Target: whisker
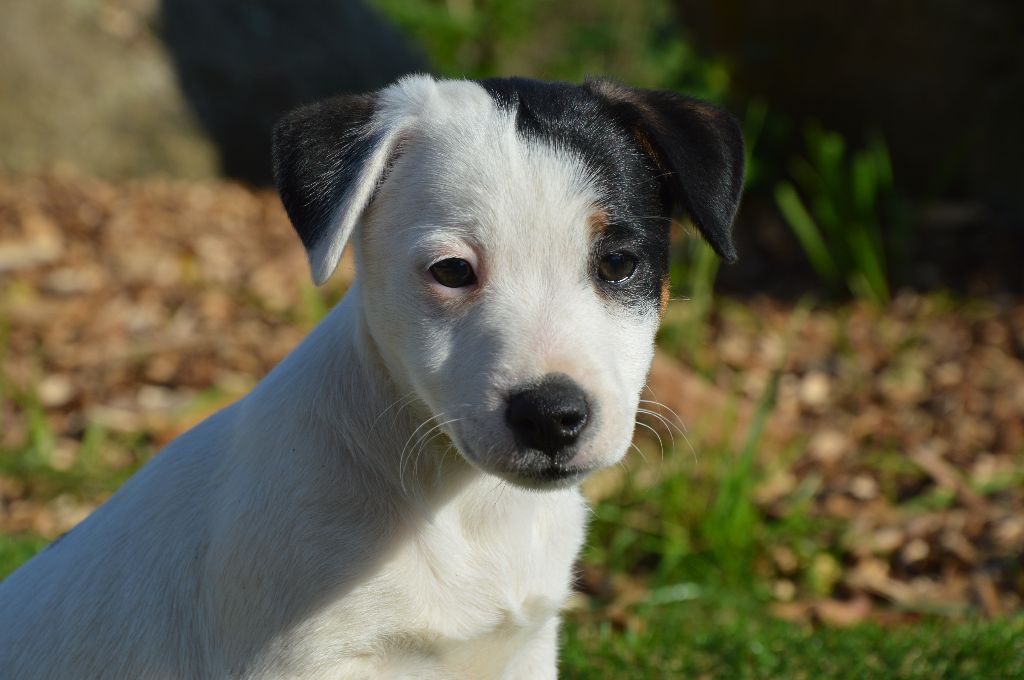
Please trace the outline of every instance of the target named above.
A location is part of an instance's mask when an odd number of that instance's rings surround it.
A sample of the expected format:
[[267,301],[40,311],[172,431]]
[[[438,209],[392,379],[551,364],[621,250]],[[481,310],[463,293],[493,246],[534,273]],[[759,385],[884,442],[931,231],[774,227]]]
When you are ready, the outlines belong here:
[[675,441],[673,429],[674,425],[667,420],[664,416],[652,410],[641,408],[637,408],[638,413],[642,413],[651,416],[664,425],[668,434],[670,435],[671,443],[673,451],[675,450]]
[[638,412],[642,412],[651,415],[660,421],[666,428],[672,440],[673,452],[676,446],[673,430],[677,431],[692,451],[693,448],[686,431],[668,420],[664,415],[646,409],[638,408]]
[[400,453],[399,458],[399,472],[400,486],[404,496],[408,496],[407,490],[404,483],[405,455],[410,443],[416,435],[422,428],[443,415],[443,413],[434,416],[430,416],[417,426],[409,436]]
[[438,461],[435,477],[435,484],[439,484],[444,471],[444,467],[447,461],[449,454],[455,449],[454,444],[450,444],[445,450]]
[[674,417],[681,431],[688,432],[685,423],[677,412],[669,407],[664,403],[659,401],[640,399],[640,403],[646,403],[660,408],[667,412]]
[[383,410],[378,415],[371,424],[370,429],[374,429],[378,423],[384,416],[389,411],[400,403],[405,402],[398,410],[396,414],[406,407],[410,403],[415,400],[415,391],[411,391],[393,402]]
[[[656,401],[640,399],[640,403],[647,403],[658,407],[666,411],[674,417],[677,424],[677,430],[681,435],[686,443],[691,453],[695,463],[698,462],[698,455],[688,436],[688,430],[681,416],[675,411],[660,401]],[[653,390],[647,384],[646,388],[656,397]]]
[[643,427],[651,431],[655,436],[659,442],[660,447],[662,455],[662,459],[664,459],[664,445],[662,439],[656,430],[652,427],[648,425],[637,420],[633,421],[639,426]]
[[[630,448],[637,450],[636,451],[644,462],[646,465],[648,462],[646,456],[642,450],[635,442],[631,442]],[[628,470],[628,466],[626,469]]]
[[418,472],[419,459],[426,448],[437,436],[445,434],[443,428],[444,426],[460,420],[458,417],[447,421],[436,424],[430,428],[422,435],[417,440],[410,449],[408,460],[412,462],[414,477]]
[[438,424],[428,430],[426,434],[422,435],[413,448],[414,452],[410,456],[413,463],[413,474],[416,475],[418,470],[419,461],[423,453],[437,437],[446,435],[443,429],[445,425],[453,423],[461,419],[456,418]]

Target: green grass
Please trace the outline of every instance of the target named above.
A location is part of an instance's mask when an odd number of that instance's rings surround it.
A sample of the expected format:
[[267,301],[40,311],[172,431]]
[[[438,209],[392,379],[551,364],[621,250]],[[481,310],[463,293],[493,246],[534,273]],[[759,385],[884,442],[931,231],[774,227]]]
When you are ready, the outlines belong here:
[[25,534],[9,535],[0,533],[0,579],[4,578],[18,567],[44,548],[49,543],[48,539],[32,534]]
[[[92,500],[112,493],[131,477],[152,454],[152,447],[143,435],[123,434],[112,436],[101,426],[93,423],[87,426],[82,436],[81,447],[72,466],[62,470],[53,464],[53,454],[56,442],[56,437],[42,409],[30,392],[16,390],[0,381],[0,399],[10,398],[24,414],[28,425],[25,444],[14,450],[0,450],[0,474],[26,485],[28,495],[37,500],[50,500],[62,494],[69,494],[81,500]],[[104,454],[115,449],[128,453],[129,463],[113,466],[104,459]]]
[[821,280],[837,291],[846,288],[856,296],[871,300],[880,305],[887,303],[891,296],[887,259],[887,245],[883,236],[883,223],[891,234],[891,240],[898,241],[903,238],[904,225],[891,214],[893,187],[892,168],[887,148],[881,136],[873,135],[864,149],[848,153],[844,137],[812,125],[806,129],[806,145],[810,158],[797,158],[792,162],[791,175],[799,188],[789,181],[780,181],[775,188],[776,204]]
[[[837,580],[819,565],[838,562],[823,548],[843,527],[814,519],[796,502],[785,515],[769,520],[751,503],[752,489],[763,474],[755,458],[765,420],[774,405],[777,380],[773,378],[763,396],[740,450],[703,451],[691,459],[688,448],[668,452],[662,466],[651,461],[625,480],[618,493],[595,504],[584,560],[606,581],[584,610],[570,611],[563,630],[562,678],[577,678],[1024,678],[1024,617],[991,621],[929,617],[888,627],[867,623],[848,628],[791,623],[770,616],[771,588],[765,574],[771,546],[787,545],[801,565],[793,578],[801,595],[811,599],[831,597]],[[651,480],[650,469],[661,467],[663,473]]]
[[[823,536],[842,528],[823,525],[795,507],[791,514],[769,522],[751,505],[749,489],[759,473],[751,455],[762,420],[757,418],[741,451],[702,452],[699,461],[683,467],[672,452],[667,455],[669,472],[652,484],[629,477],[618,494],[595,504],[584,561],[607,581],[582,609],[567,613],[562,638],[560,678],[782,678],[1024,678],[1024,617],[987,621],[974,618],[919,617],[888,626],[866,623],[847,628],[785,622],[770,615],[771,595],[763,571],[771,545],[788,545],[798,557],[801,567],[795,578],[800,592],[810,598],[829,597],[836,582],[824,578],[813,565],[831,557],[822,547]],[[771,406],[771,387],[762,402],[762,414]]]
[[636,0],[627,4],[613,0],[578,0],[550,4],[537,0],[482,0],[471,2],[453,2],[442,0],[372,0],[371,4],[391,20],[424,51],[434,72],[445,76],[478,78],[511,75],[578,82],[589,76],[606,75],[639,87],[675,89],[712,101],[722,101],[730,87],[730,75],[725,63],[704,57],[680,34],[674,4],[668,0]]
[[633,614],[644,624],[638,630],[624,629],[589,615],[569,616],[563,636],[562,669],[563,678],[778,678],[782,679],[861,678],[1024,678],[1024,618],[952,623],[935,619],[896,627],[864,625],[847,628],[810,627],[776,620],[743,606],[739,608],[710,594],[697,601],[638,606]]

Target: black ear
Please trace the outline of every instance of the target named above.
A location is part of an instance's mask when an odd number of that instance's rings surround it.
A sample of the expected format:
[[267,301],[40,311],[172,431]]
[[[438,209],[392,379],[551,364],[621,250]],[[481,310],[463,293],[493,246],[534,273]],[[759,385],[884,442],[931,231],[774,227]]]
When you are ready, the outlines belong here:
[[287,114],[275,127],[273,134],[273,160],[275,179],[285,208],[307,252],[314,281],[319,285],[327,280],[336,267],[346,243],[384,174],[397,142],[397,125],[376,115],[377,94],[339,97],[302,107]]
[[629,88],[607,80],[600,79],[586,82],[586,87],[606,101],[614,113],[637,138],[640,144],[665,174],[665,185],[674,203],[687,211],[708,243],[725,261],[732,262],[737,258],[731,234],[733,220],[737,211],[743,186],[744,168],[744,146],[740,126],[732,115],[708,103],[671,92]]

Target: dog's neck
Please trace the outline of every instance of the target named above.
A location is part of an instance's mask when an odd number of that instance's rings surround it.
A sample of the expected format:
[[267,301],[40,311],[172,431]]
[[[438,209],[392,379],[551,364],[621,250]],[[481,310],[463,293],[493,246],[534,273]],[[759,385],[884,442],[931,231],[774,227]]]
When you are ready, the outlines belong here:
[[[500,483],[475,469],[457,452],[415,395],[398,387],[390,374],[361,313],[358,289],[354,287],[316,328],[255,390],[261,398],[245,400],[253,405],[245,420],[257,424],[278,422],[282,415],[276,409],[286,409],[293,422],[305,422],[308,426],[306,450],[296,445],[293,451],[280,451],[286,459],[294,454],[295,460],[263,461],[273,465],[284,464],[287,474],[301,472],[302,466],[316,466],[318,470],[363,479],[360,488],[388,489],[388,497],[418,506],[438,504],[467,484],[480,483],[496,486]],[[261,446],[250,449],[263,455],[274,447]],[[255,436],[274,436],[265,431]]]

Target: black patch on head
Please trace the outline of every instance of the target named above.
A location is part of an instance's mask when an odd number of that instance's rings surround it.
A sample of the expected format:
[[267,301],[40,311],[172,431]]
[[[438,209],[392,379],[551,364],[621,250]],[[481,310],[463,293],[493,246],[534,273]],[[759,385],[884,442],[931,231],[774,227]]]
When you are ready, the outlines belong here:
[[372,94],[338,97],[302,107],[291,112],[278,122],[273,131],[273,162],[275,179],[285,208],[305,248],[310,251],[331,227],[330,220],[349,188],[360,174],[368,158],[379,142],[376,135],[368,133],[368,125],[373,115],[375,98]]
[[737,259],[730,232],[742,189],[744,157],[741,131],[733,116],[704,102],[673,93],[627,88],[602,79],[581,86],[513,78],[485,80],[481,83],[499,105],[515,112],[517,128],[523,136],[535,137],[578,154],[599,177],[608,225],[595,247],[595,262],[612,250],[627,250],[639,256],[643,265],[629,281],[608,287],[609,294],[657,300],[668,269],[668,228],[673,206],[685,209],[711,247],[728,262]]
[[584,86],[605,100],[613,114],[656,159],[672,201],[687,211],[706,240],[723,259],[730,262],[737,260],[731,236],[732,224],[740,201],[744,175],[744,145],[740,126],[732,115],[705,102],[672,92],[629,88],[607,80],[592,80]]
[[[628,304],[655,305],[659,299],[662,279],[668,275],[671,199],[660,179],[655,159],[645,152],[631,133],[612,113],[606,101],[583,86],[513,78],[483,80],[481,84],[500,106],[514,112],[518,132],[525,137],[534,138],[571,153],[583,160],[597,180],[605,220],[591,251],[591,266],[599,291],[608,297]],[[607,253],[622,249],[637,256],[640,264],[630,280],[617,284],[603,282],[596,278],[598,263]]]

